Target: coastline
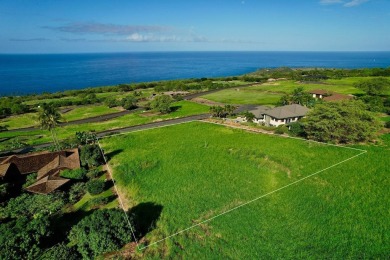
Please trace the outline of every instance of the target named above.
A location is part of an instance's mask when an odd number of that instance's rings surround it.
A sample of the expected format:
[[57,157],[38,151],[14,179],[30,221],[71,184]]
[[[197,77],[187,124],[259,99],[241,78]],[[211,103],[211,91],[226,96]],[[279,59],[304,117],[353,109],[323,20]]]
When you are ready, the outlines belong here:
[[360,68],[385,68],[390,66],[390,52],[292,52],[288,51],[266,52],[237,51],[231,52],[222,51],[216,52],[142,52],[55,54],[0,54],[0,95],[16,94],[17,95],[61,91],[122,84],[171,80],[178,80],[194,78],[213,78],[234,76],[246,74],[264,68],[288,67],[293,68],[343,68],[347,69]]

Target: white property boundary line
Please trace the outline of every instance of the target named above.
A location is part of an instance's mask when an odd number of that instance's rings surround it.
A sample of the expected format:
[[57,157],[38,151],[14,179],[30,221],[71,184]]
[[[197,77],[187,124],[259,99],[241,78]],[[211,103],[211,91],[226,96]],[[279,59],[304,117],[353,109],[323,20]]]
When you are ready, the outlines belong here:
[[[342,164],[368,152],[365,150],[356,148],[343,146],[341,145],[331,144],[315,141],[295,137],[276,135],[272,133],[268,133],[253,131],[249,129],[242,128],[230,125],[222,124],[213,122],[205,121],[193,120],[191,121],[184,122],[168,125],[160,126],[152,127],[154,128],[141,129],[130,132],[122,133],[100,137],[97,142],[102,153],[109,173],[114,185],[118,198],[126,219],[131,230],[132,235],[137,246],[137,250],[143,250],[180,234],[206,223],[240,208],[257,201],[258,200],[270,195],[301,182],[320,173]],[[118,190],[109,165],[107,161],[103,150],[100,144],[99,139],[132,133],[160,128],[187,123],[194,122],[194,121],[206,123],[214,124],[255,133],[262,134],[267,134],[310,142],[353,150],[359,151],[360,153],[355,155],[340,162],[334,164],[328,167],[313,173],[309,175],[277,189],[262,195],[225,211],[221,213],[177,232],[162,239],[156,241],[148,245],[141,247],[138,242],[135,235],[134,230],[128,217],[123,205],[123,201],[119,195]]]

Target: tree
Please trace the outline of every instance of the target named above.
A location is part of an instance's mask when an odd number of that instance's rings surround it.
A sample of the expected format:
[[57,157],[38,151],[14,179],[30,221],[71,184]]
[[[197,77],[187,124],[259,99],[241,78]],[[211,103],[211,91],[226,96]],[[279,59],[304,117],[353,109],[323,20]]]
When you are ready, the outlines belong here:
[[374,96],[378,96],[386,94],[386,93],[390,88],[390,80],[389,80],[385,78],[372,78],[374,79],[365,80],[357,82],[354,86],[359,89],[363,90],[367,95]]
[[168,95],[159,95],[154,98],[150,104],[151,109],[159,111],[161,113],[169,113],[171,110],[170,106],[173,101],[171,97]]
[[225,111],[227,115],[233,115],[236,108],[235,106],[227,104],[227,105],[224,106],[224,111]]
[[278,105],[282,106],[285,105],[294,104],[298,104],[309,107],[313,107],[316,103],[316,99],[311,96],[308,92],[305,92],[303,87],[299,87],[295,89],[294,89],[292,93],[283,95],[278,102]]
[[23,216],[0,225],[0,242],[2,246],[0,253],[0,259],[38,259],[38,256],[42,253],[41,245],[44,239],[47,239],[51,234],[48,216],[42,216],[30,219],[24,216]]
[[86,187],[85,183],[81,182],[76,182],[78,183],[73,184],[70,189],[69,192],[69,201],[72,203],[74,203],[80,199],[86,192]]
[[224,108],[220,106],[211,106],[210,108],[210,112],[211,112],[213,117],[217,117],[221,118],[226,116],[225,113]]
[[353,143],[369,141],[375,137],[375,135],[380,128],[380,122],[369,112],[361,101],[349,100],[351,101],[336,102],[332,102],[320,104],[310,111],[307,116],[307,120],[304,127],[308,138],[316,141],[342,143]]
[[118,102],[118,100],[114,98],[107,98],[106,100],[105,98],[104,104],[108,106],[110,108],[118,106],[120,102]]
[[58,109],[54,104],[50,103],[49,104],[45,103],[39,107],[38,113],[38,117],[39,123],[42,129],[45,129],[50,131],[53,139],[54,144],[56,145],[59,150],[60,146],[60,145],[57,137],[55,131],[55,129],[59,123],[59,122],[62,117]]
[[244,118],[245,117],[248,122],[253,122],[254,118],[255,120],[255,115],[252,113],[248,111],[245,111],[243,114]]
[[88,259],[96,257],[105,253],[120,249],[125,244],[131,242],[131,232],[130,228],[125,220],[123,211],[116,209],[111,209],[109,210],[105,209],[95,211],[90,215],[84,218],[76,225],[72,227],[69,236],[69,240],[73,243],[77,245],[77,250],[83,257]]
[[73,247],[70,247],[63,243],[61,243],[54,246],[47,250],[41,255],[39,259],[42,260],[53,260],[51,259],[60,260],[76,260],[81,258],[79,254],[75,250]]
[[87,182],[86,186],[87,190],[91,195],[95,195],[99,194],[104,191],[105,183],[103,180],[95,179],[97,180],[91,180]]
[[86,145],[80,148],[80,160],[82,165],[84,166],[93,167],[101,165],[104,161],[103,156],[100,149],[98,145],[94,144],[90,145]]
[[47,216],[52,215],[60,211],[60,210],[65,204],[65,199],[62,193],[55,193],[46,195],[34,194],[29,194],[25,193],[17,197],[10,199],[6,207],[2,208],[1,207],[0,218],[4,218],[8,217],[12,218],[16,218],[21,216],[25,216],[30,218],[34,218],[45,215]]
[[133,96],[128,96],[124,98],[121,101],[121,105],[124,109],[129,110],[137,108],[137,103],[138,99]]
[[75,136],[76,136],[77,141],[79,145],[91,144],[95,144],[98,138],[96,134],[91,132],[82,131],[80,132],[76,132]]

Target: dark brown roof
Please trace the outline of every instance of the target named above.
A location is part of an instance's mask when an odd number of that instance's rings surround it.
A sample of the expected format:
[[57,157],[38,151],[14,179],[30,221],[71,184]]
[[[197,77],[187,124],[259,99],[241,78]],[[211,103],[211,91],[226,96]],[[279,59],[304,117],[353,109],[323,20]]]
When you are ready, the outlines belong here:
[[34,193],[43,194],[47,194],[57,189],[65,184],[71,180],[52,175],[43,178],[39,180],[35,183],[26,188],[26,190],[27,190]]
[[14,178],[21,175],[17,167],[14,163],[7,163],[5,164],[1,164],[0,167],[0,179],[13,178]]
[[73,153],[77,153],[77,161],[78,159],[78,149],[64,151],[54,152],[44,152],[32,153],[24,155],[14,155],[6,158],[0,163],[3,164],[10,163],[14,163],[18,168],[21,174],[25,174],[29,173],[36,172],[51,162],[59,155],[67,157]]
[[4,177],[7,173],[9,168],[10,168],[11,164],[12,163],[6,163],[8,164],[4,164],[0,165],[0,177]]
[[59,155],[57,155],[52,161],[40,169],[38,172],[37,178],[38,180],[48,175],[50,175],[60,169],[76,169],[80,168],[80,164],[78,150],[76,149],[71,153],[64,154],[67,156]]
[[337,101],[353,99],[353,96],[341,94],[335,93],[330,96],[324,97],[323,100],[326,101]]

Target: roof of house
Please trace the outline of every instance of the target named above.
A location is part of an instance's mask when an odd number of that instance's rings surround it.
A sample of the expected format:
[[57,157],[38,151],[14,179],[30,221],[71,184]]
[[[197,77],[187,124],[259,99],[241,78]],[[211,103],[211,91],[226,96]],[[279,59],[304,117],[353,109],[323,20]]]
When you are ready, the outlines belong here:
[[353,99],[353,96],[349,95],[340,94],[336,93],[334,93],[331,95],[323,98],[324,101],[337,101]]
[[4,164],[0,165],[0,177],[4,177],[7,173],[9,168],[10,168],[11,164],[12,163],[6,163],[8,164]]
[[14,163],[8,163],[4,164],[0,164],[0,178],[2,178],[6,177],[6,175],[11,173],[13,175],[20,175],[20,173],[17,167]]
[[25,174],[29,173],[36,172],[46,165],[51,162],[59,155],[67,157],[73,153],[77,153],[77,161],[78,159],[78,149],[55,152],[44,152],[32,153],[24,155],[14,155],[4,158],[0,164],[14,163],[18,168],[21,174]]
[[252,109],[248,111],[252,113],[253,114],[254,114],[257,119],[263,118],[265,113],[267,113],[265,112],[269,110],[272,108],[265,106],[257,106]]
[[30,191],[30,192],[42,194],[47,194],[57,189],[65,184],[71,180],[52,175],[49,175],[39,180],[33,184],[27,187],[26,190]]
[[310,94],[323,95],[327,94],[331,94],[332,92],[326,90],[320,89],[317,89],[308,91]]
[[64,155],[58,155],[50,162],[46,165],[40,169],[38,171],[37,178],[38,180],[48,175],[50,175],[59,169],[75,169],[80,168],[80,164],[78,151],[76,148],[76,150],[70,153],[65,153],[65,157]]
[[277,119],[281,119],[298,117],[302,117],[306,115],[309,110],[307,107],[302,106],[298,104],[292,104],[290,105],[289,105],[278,107],[265,111],[264,114],[268,115]]

